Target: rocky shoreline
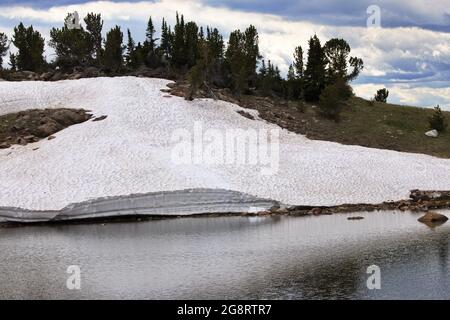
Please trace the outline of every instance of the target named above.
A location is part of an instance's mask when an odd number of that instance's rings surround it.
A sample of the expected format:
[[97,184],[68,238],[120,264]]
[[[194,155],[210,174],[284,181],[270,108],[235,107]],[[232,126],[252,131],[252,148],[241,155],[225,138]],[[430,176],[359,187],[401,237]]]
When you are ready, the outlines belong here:
[[284,215],[296,216],[323,215],[328,215],[342,213],[348,213],[367,212],[393,210],[417,212],[428,212],[431,210],[450,209],[450,191],[431,191],[411,190],[410,199],[406,200],[384,202],[380,204],[345,204],[334,206],[325,206],[321,207],[307,206],[274,207],[269,211],[254,213],[247,213],[242,215],[251,216]]

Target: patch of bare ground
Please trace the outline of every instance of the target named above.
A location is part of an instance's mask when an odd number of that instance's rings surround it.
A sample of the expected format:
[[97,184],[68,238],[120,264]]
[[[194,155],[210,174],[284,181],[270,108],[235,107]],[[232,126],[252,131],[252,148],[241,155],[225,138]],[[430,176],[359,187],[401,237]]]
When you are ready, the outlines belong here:
[[0,149],[4,149],[8,148],[12,145],[24,145],[38,141],[47,138],[50,140],[54,138],[52,135],[70,126],[84,122],[91,119],[92,115],[85,110],[81,109],[69,109],[61,108],[59,109],[34,109],[23,111],[16,113],[12,113],[0,116]]

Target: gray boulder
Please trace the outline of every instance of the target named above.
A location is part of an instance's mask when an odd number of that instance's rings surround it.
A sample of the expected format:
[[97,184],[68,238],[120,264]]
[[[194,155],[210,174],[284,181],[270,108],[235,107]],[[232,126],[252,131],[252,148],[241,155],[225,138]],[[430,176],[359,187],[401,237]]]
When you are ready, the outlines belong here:
[[437,138],[439,136],[439,132],[436,130],[431,130],[425,133],[425,135],[429,137]]

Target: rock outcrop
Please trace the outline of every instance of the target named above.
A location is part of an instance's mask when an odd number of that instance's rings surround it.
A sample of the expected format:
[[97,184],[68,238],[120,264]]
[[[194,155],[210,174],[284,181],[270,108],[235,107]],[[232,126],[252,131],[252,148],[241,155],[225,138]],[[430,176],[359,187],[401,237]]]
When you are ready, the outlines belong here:
[[15,144],[20,145],[25,145],[29,143],[33,143],[45,138],[49,137],[57,132],[66,128],[72,125],[84,122],[90,119],[93,116],[82,109],[48,109],[40,110],[32,109],[32,110],[17,112],[19,113],[8,114],[0,116],[0,149],[6,149]]

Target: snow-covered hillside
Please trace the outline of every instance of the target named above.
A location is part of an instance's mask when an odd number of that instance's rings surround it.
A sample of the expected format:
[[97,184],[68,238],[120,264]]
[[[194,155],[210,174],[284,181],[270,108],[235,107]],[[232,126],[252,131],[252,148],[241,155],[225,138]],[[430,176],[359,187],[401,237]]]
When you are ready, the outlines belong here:
[[90,121],[70,127],[56,134],[56,138],[0,151],[0,207],[15,207],[40,210],[58,210],[69,204],[109,196],[122,196],[131,194],[203,188],[217,188],[247,193],[261,198],[277,200],[286,204],[309,205],[333,205],[345,203],[376,203],[407,198],[411,189],[450,189],[450,161],[423,155],[408,154],[312,140],[280,129],[280,148],[279,169],[272,175],[261,174],[261,167],[247,164],[237,165],[193,163],[181,165],[173,161],[172,153],[176,144],[172,139],[175,129],[193,130],[195,122],[201,123],[204,131],[214,129],[222,132],[228,129],[253,129],[259,132],[279,128],[260,120],[250,120],[237,113],[240,107],[223,101],[201,100],[189,102],[177,97],[168,97],[160,90],[167,84],[167,80],[125,77],[87,79],[56,82],[0,82],[0,114],[35,108],[83,108],[91,111],[96,116],[108,115],[107,119],[99,122]]

